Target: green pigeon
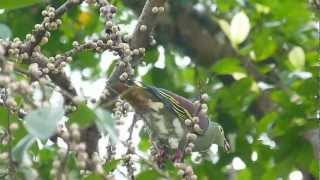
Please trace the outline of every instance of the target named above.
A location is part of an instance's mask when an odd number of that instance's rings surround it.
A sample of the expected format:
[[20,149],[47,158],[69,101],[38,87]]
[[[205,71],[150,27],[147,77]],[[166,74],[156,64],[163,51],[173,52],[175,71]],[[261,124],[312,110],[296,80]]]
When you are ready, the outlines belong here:
[[209,120],[206,114],[199,110],[199,106],[195,105],[192,101],[167,90],[147,85],[143,83],[133,81],[129,83],[118,83],[112,86],[112,89],[121,95],[125,100],[129,102],[134,109],[136,113],[142,117],[146,125],[151,137],[153,143],[155,143],[157,149],[163,154],[163,151],[170,154],[174,154],[171,159],[180,159],[187,144],[186,134],[190,131],[187,131],[186,119],[191,119],[196,115],[198,118],[197,125],[199,130],[196,134],[196,138],[193,142],[194,145],[191,151],[198,152],[207,152],[212,144],[216,144],[228,152],[230,149],[230,145],[224,133],[222,126],[215,122]]

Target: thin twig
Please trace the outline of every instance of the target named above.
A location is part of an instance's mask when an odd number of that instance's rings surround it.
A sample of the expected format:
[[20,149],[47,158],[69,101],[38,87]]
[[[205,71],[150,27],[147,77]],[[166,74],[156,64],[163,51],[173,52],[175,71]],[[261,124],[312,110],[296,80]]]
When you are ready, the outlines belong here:
[[[47,29],[42,29],[38,31],[35,31],[33,34],[34,38],[35,36],[35,41],[31,41],[26,44],[26,49],[25,47],[24,52],[27,52],[30,56],[34,49],[41,41],[45,34],[46,30]],[[84,0],[79,0],[78,2],[70,1],[72,0],[67,0],[67,1],[58,8],[57,8],[55,12],[55,16],[53,20],[55,20],[62,16],[65,12],[75,6],[80,4]]]
[[128,130],[129,130],[129,136],[127,140],[128,141],[132,139],[133,130],[136,123],[139,119],[138,120],[138,115],[135,113],[133,117],[133,119],[131,124]]
[[162,171],[159,167],[152,162],[140,155],[136,153],[135,155],[136,155],[144,162],[150,166],[151,166],[153,170],[154,170],[160,175],[165,178],[169,178],[169,176],[166,172]]

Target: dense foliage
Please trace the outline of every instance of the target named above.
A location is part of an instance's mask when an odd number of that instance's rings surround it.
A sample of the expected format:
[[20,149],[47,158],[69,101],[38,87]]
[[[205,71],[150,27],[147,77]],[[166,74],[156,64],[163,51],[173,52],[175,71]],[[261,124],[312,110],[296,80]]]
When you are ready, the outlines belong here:
[[[154,38],[146,48],[143,60],[145,64],[138,67],[135,75],[145,83],[166,89],[194,100],[203,93],[209,94],[208,109],[210,118],[223,126],[232,146],[232,153],[214,152],[210,159],[198,160],[190,157],[186,158],[187,164],[191,164],[198,179],[266,179],[288,179],[294,170],[302,173],[305,179],[319,179],[319,114],[315,114],[319,106],[319,85],[317,88],[317,79],[319,68],[319,9],[311,2],[299,0],[168,0],[165,5],[165,10],[152,34]],[[9,173],[15,173],[15,177],[28,179],[36,175],[41,179],[49,179],[55,167],[59,173],[61,162],[66,169],[69,179],[102,179],[100,172],[114,174],[115,179],[123,178],[121,166],[127,167],[125,158],[116,156],[102,163],[101,168],[86,175],[82,170],[84,165],[79,162],[79,154],[86,150],[78,139],[82,130],[77,129],[89,127],[95,120],[102,134],[108,134],[116,140],[116,131],[128,131],[124,128],[117,129],[110,111],[99,105],[87,105],[82,101],[71,107],[59,106],[46,106],[51,96],[58,92],[52,83],[45,84],[37,83],[33,77],[23,74],[31,70],[29,64],[22,60],[11,58],[15,68],[10,74],[18,83],[25,80],[29,83],[34,82],[34,92],[25,97],[23,92],[10,94],[15,100],[15,106],[24,108],[26,115],[23,119],[5,103],[8,93],[2,79],[4,73],[3,61],[10,60],[2,57],[0,50],[1,68],[1,91],[2,105],[0,109],[0,179],[9,177]],[[61,18],[61,24],[56,31],[52,31],[47,43],[41,46],[41,52],[48,57],[66,52],[74,47],[74,41],[81,43],[99,37],[105,26],[99,14],[99,8],[91,4],[83,3],[65,11]],[[81,88],[95,88],[94,82],[104,84],[120,57],[106,51],[81,50],[73,55],[72,60],[66,67],[67,74],[77,74],[76,78],[70,78],[79,95],[83,91],[82,99],[91,100],[87,97],[99,98],[100,90],[81,90]],[[40,12],[50,5],[57,8],[66,1],[60,0],[53,1],[31,0],[0,0],[0,38],[12,40],[17,37],[23,40],[43,18]],[[137,0],[109,0],[118,9],[112,20],[115,24],[120,24],[121,32],[131,34],[143,7],[145,1]],[[157,168],[148,160],[138,156],[134,166],[139,167],[135,172],[135,179],[149,179],[163,176],[164,171],[172,179],[179,179],[176,168],[169,161],[162,170]],[[74,152],[65,152],[55,145],[45,145],[48,138],[56,132],[56,126],[65,113],[64,119],[68,119],[67,125],[77,147]],[[140,154],[148,154],[151,145],[143,128],[139,134],[140,140],[135,144]],[[65,114],[71,108],[73,112]]]

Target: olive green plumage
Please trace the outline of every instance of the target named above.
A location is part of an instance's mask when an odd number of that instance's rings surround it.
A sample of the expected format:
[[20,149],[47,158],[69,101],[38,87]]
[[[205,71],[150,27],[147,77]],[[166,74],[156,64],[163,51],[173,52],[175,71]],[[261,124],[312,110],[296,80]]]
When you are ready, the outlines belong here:
[[208,150],[212,144],[216,144],[222,147],[227,151],[230,149],[229,143],[225,137],[222,127],[217,123],[209,120],[206,114],[204,114],[189,100],[170,91],[143,84],[144,83],[131,82],[130,85],[126,85],[122,84],[114,87],[119,93],[127,92],[123,96],[144,119],[147,126],[150,132],[151,137],[155,141],[157,145],[166,147],[166,149],[176,150],[178,149],[182,150],[185,146],[187,142],[185,136],[188,131],[184,121],[187,119],[192,119],[193,115],[199,117],[198,125],[203,130],[202,133],[197,133],[197,138],[194,142],[194,146],[193,151],[203,152]]
[[201,152],[206,151],[209,149],[212,144],[216,144],[224,148],[225,151],[229,152],[230,150],[230,146],[228,141],[227,138],[225,138],[224,132],[221,125],[215,122],[211,122],[210,120],[209,125],[209,127],[208,128],[203,135],[200,136],[195,140],[194,145],[193,151],[197,152]]

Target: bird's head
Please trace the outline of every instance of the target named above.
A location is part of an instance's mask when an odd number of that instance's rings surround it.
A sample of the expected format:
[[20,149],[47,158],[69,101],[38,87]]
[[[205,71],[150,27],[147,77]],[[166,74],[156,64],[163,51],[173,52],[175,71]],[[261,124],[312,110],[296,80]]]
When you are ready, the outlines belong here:
[[214,140],[214,144],[215,142],[218,146],[223,147],[226,152],[230,152],[231,148],[230,144],[224,133],[224,131],[221,125],[217,123],[213,123],[213,126],[211,127],[213,131],[214,137],[213,136]]

